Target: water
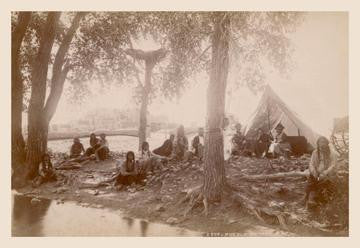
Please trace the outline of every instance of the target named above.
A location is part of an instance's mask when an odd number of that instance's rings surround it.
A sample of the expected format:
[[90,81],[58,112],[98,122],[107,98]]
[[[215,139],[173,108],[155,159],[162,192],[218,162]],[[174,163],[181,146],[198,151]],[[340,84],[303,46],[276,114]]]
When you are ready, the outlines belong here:
[[[108,136],[107,139],[109,143],[110,149],[112,151],[116,151],[118,152],[123,151],[127,151],[131,150],[137,152],[139,139],[137,137],[125,136]],[[71,145],[72,145],[73,141],[72,139],[67,139],[65,140],[53,140],[48,142],[48,148],[54,152],[58,152],[69,153]],[[162,145],[165,140],[169,138],[169,134],[161,132],[157,132],[155,133],[151,133],[151,136],[147,140],[150,146],[150,150],[153,150],[158,147]],[[231,140],[230,142],[231,136],[225,135],[224,139],[225,153],[225,160],[230,156]],[[85,150],[89,145],[89,138],[81,138],[80,141],[84,145]],[[192,140],[196,134],[191,134],[193,135],[188,135],[189,144],[189,148],[190,148]]]
[[[139,139],[137,137],[125,136],[108,136],[107,139],[109,143],[110,150],[115,151],[128,151],[130,150],[137,151]],[[71,145],[72,145],[73,141],[72,139],[67,139],[65,140],[53,140],[48,142],[48,148],[54,152],[58,152],[69,153]],[[152,150],[162,145],[163,142],[170,136],[165,133],[157,132],[159,133],[152,133],[150,137],[146,139],[149,143],[151,151]],[[81,138],[80,141],[84,145],[85,150],[89,145],[89,138]]]
[[200,236],[201,234],[196,232],[174,227],[168,225],[148,222],[144,220],[125,217],[120,211],[113,211],[104,209],[80,206],[72,202],[66,202],[62,204],[58,204],[53,200],[43,199],[35,204],[31,204],[31,198],[20,195],[12,195],[12,236],[110,236]]

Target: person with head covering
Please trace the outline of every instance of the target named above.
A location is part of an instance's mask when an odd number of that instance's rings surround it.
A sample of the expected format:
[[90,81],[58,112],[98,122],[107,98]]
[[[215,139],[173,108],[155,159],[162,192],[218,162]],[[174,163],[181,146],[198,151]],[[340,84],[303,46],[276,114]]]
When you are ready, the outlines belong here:
[[257,134],[255,146],[255,153],[257,157],[265,156],[268,150],[271,143],[271,136],[265,132],[264,133],[263,129],[259,128],[257,132]]
[[280,121],[275,128],[275,134],[272,142],[269,148],[269,152],[273,155],[274,158],[281,156],[289,157],[291,151],[291,147],[289,142],[288,141],[288,137],[284,131],[284,126],[283,126]]
[[231,154],[234,155],[241,155],[242,153],[246,142],[245,137],[241,131],[242,127],[240,123],[237,123],[235,126],[236,132],[233,136],[231,140],[232,144]]
[[83,154],[85,154],[85,150],[82,143],[81,143],[79,138],[74,138],[73,143],[72,147],[71,145],[70,154],[70,158],[77,158],[81,156]]
[[100,160],[104,160],[107,159],[110,151],[109,148],[109,144],[104,133],[103,132],[100,136],[99,146],[95,151],[96,161],[99,162]]
[[201,126],[198,130],[198,135],[194,137],[193,141],[192,142],[192,151],[193,155],[197,157],[201,160],[202,160],[204,147],[204,130]]
[[160,156],[167,157],[168,157],[172,154],[173,150],[173,143],[175,139],[175,135],[173,134],[171,134],[169,138],[163,144],[163,145],[153,150],[153,153]]
[[[309,197],[312,192],[318,193],[323,191],[324,189],[333,192],[333,187],[332,182],[334,178],[336,171],[337,156],[334,151],[330,148],[328,139],[322,136],[318,138],[316,143],[317,147],[312,153],[311,159],[309,165],[309,172],[308,183],[306,189],[305,196],[304,200],[307,206]],[[324,202],[326,202],[330,199],[320,199]]]
[[52,164],[51,159],[49,154],[45,153],[44,155],[43,153],[42,159],[39,165],[38,171],[38,175],[33,182],[33,186],[37,187],[38,186],[46,182],[55,181],[56,181],[56,175]]
[[188,140],[185,134],[184,126],[182,125],[181,124],[177,130],[177,135],[175,143],[174,151],[174,155],[175,159],[179,160],[183,160],[184,158],[185,153],[188,151]]

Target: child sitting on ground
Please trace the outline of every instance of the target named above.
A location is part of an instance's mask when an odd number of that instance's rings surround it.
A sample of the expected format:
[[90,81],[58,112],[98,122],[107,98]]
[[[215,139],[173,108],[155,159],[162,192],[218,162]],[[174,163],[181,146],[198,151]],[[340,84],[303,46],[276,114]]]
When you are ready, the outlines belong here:
[[53,166],[51,162],[50,157],[47,153],[45,153],[42,158],[42,160],[40,164],[39,165],[38,174],[40,175],[34,179],[33,184],[34,187],[40,186],[42,184],[46,182],[55,181],[56,181],[56,175],[54,171]]

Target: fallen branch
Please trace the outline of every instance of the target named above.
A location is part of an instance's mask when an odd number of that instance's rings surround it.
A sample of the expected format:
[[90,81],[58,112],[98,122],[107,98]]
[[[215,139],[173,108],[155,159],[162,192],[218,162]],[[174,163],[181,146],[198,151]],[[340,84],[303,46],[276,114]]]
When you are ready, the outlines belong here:
[[70,162],[72,163],[63,164],[55,168],[57,170],[68,170],[79,169],[83,166],[82,165],[76,162]]
[[83,183],[83,184],[79,186],[79,189],[94,189],[98,188],[103,187],[111,186],[111,184],[106,182],[99,182],[101,183],[91,184],[87,184]]
[[238,177],[237,178],[237,179],[252,180],[274,179],[278,179],[280,178],[284,179],[288,177],[305,177],[309,176],[309,171],[307,170],[303,171],[300,171],[286,172],[270,174],[249,175],[242,175]]

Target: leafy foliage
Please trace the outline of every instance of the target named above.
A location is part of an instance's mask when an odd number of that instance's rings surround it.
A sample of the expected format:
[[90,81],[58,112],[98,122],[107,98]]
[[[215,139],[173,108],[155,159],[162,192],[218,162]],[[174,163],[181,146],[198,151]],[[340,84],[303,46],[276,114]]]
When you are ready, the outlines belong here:
[[255,93],[263,88],[266,79],[265,75],[266,73],[265,68],[271,66],[279,71],[281,74],[286,75],[291,69],[292,62],[291,57],[293,49],[289,38],[287,34],[294,31],[299,25],[303,19],[304,15],[299,12],[231,12],[231,27],[232,31],[231,44],[231,71],[232,75],[235,79],[235,84],[242,86],[246,86]]
[[[167,51],[167,57],[154,69],[150,99],[160,96],[170,99],[181,94],[197,74],[209,68],[211,49],[209,39],[213,31],[211,23],[212,12],[90,12],[83,19],[70,47],[65,60],[67,65],[72,66],[67,79],[71,84],[67,92],[70,100],[77,101],[91,94],[88,83],[99,82],[105,88],[109,82],[124,83],[134,85],[134,94],[137,100],[142,91],[140,84],[143,66],[126,55],[124,51],[133,46],[132,41],[151,40]],[[296,12],[228,12],[231,18],[230,63],[230,74],[236,86],[247,86],[255,93],[264,87],[266,69],[270,65],[285,75],[291,68],[291,54],[292,48],[289,39],[286,34],[295,30],[303,18],[303,14]],[[39,44],[39,36],[46,17],[46,12],[34,12],[22,46],[21,55],[21,69],[25,87],[25,107],[27,102],[31,79],[32,69]],[[63,12],[61,22],[56,38],[56,44],[52,50],[56,51],[75,12]],[[12,12],[12,23],[15,23],[17,12]]]

